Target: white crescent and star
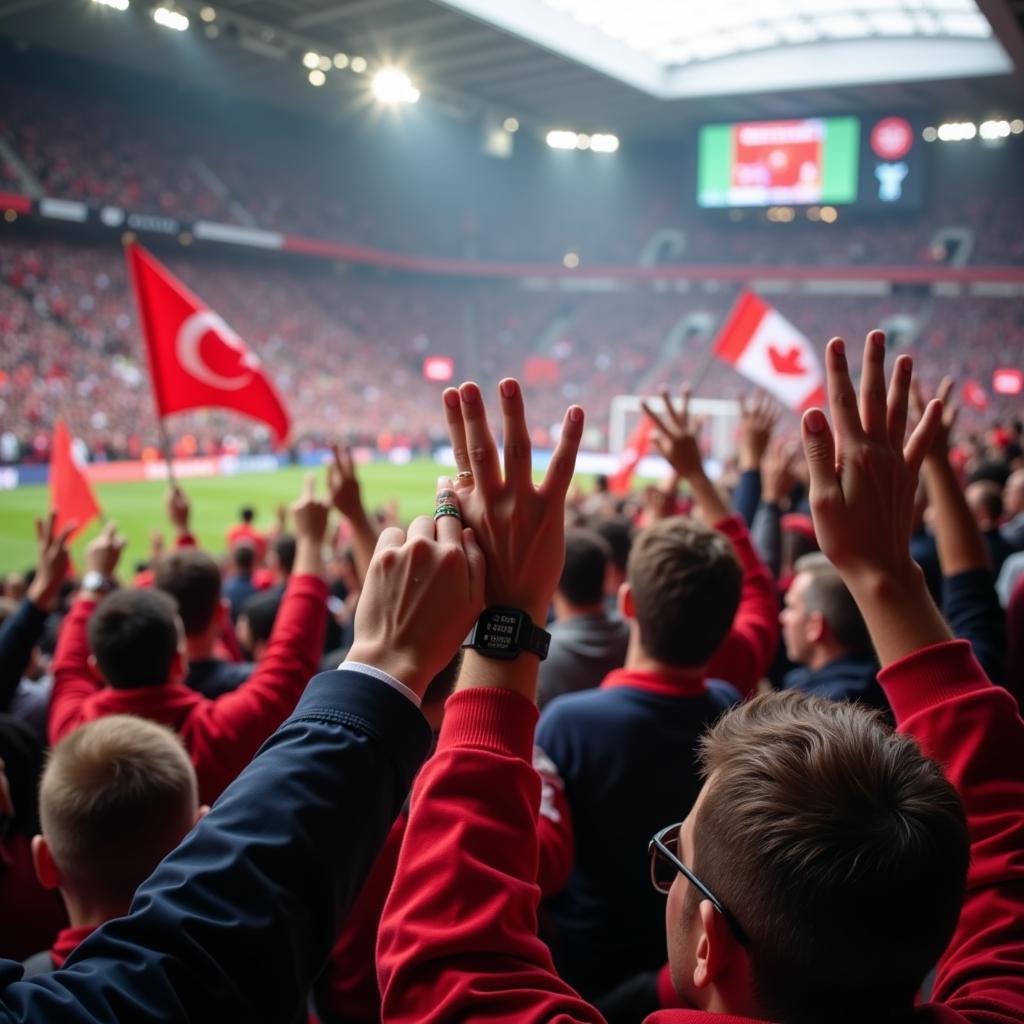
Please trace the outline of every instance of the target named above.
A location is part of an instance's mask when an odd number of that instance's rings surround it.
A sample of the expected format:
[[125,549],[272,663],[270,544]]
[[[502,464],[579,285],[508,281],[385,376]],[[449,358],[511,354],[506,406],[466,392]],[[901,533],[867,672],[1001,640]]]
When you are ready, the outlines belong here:
[[[201,310],[190,315],[179,328],[176,340],[176,351],[179,362],[189,374],[209,386],[225,390],[237,390],[246,386],[253,379],[253,371],[260,366],[258,357],[248,349],[244,342],[220,316],[211,310]],[[230,377],[216,372],[202,357],[200,351],[201,340],[207,332],[215,334],[220,341],[240,354],[240,365],[246,372]]]

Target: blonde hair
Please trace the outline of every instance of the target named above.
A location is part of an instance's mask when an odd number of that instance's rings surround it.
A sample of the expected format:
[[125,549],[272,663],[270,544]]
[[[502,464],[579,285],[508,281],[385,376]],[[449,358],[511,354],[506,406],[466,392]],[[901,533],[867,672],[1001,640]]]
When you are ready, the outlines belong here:
[[51,752],[40,785],[40,816],[42,832],[63,876],[90,898],[128,903],[137,887],[178,843],[193,824],[198,806],[196,773],[179,738],[166,727],[134,716],[116,715],[88,723],[67,736]]

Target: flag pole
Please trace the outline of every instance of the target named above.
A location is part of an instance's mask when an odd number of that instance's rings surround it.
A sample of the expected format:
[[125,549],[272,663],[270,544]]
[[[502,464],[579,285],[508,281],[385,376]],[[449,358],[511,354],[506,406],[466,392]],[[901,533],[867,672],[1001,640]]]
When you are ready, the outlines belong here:
[[162,453],[167,467],[168,483],[172,489],[176,487],[177,483],[173,466],[173,455],[170,438],[163,417],[158,417],[158,429]]

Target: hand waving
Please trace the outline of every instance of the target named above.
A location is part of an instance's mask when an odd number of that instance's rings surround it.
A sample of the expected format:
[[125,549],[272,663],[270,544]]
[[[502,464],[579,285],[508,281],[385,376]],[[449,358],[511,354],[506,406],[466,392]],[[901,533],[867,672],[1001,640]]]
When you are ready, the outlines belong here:
[[739,461],[741,470],[755,470],[760,467],[773,432],[777,424],[781,410],[777,403],[764,392],[756,391],[748,399],[745,395],[740,401],[740,420]]
[[39,518],[35,522],[38,548],[35,574],[26,596],[42,611],[52,611],[61,587],[70,570],[70,557],[66,546],[70,535],[76,527],[74,523],[66,525],[59,533],[55,533],[56,514],[52,511],[45,520]]
[[699,445],[699,435],[702,424],[689,414],[690,386],[685,384],[680,388],[681,407],[678,411],[674,408],[668,390],[662,390],[661,395],[665,407],[661,415],[655,413],[647,401],[641,402],[642,408],[654,425],[653,439],[655,446],[680,477],[691,482],[694,478],[703,474],[703,462]]

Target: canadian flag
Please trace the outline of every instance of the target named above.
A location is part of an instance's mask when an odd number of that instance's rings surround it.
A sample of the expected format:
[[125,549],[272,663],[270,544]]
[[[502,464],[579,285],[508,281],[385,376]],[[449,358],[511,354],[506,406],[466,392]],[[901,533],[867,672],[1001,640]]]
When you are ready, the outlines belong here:
[[787,407],[799,411],[824,402],[823,373],[821,363],[808,338],[776,310],[752,293],[743,292],[719,334],[714,347],[714,354],[732,366],[740,373],[769,392]]
[[281,399],[257,357],[233,329],[143,248],[133,242],[125,250],[147,348],[157,411],[160,417],[191,409],[214,407],[231,409],[268,424],[280,444],[289,435],[290,419]]

